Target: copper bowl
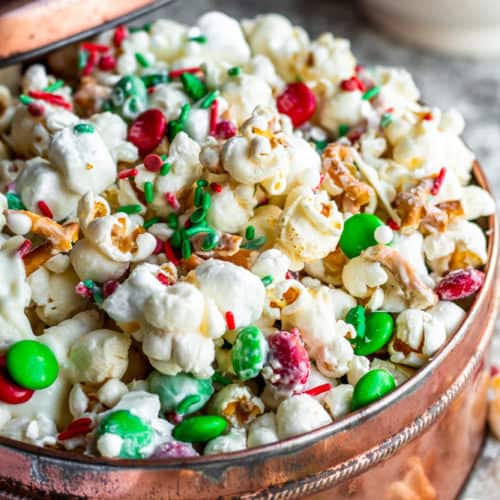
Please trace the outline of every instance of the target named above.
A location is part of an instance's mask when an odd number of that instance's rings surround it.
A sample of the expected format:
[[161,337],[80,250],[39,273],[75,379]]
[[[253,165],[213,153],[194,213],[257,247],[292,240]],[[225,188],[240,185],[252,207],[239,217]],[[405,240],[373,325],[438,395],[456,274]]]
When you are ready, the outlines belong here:
[[[263,498],[368,499],[407,500],[417,498],[425,500],[455,498],[475,461],[483,440],[485,427],[488,377],[487,357],[497,306],[496,266],[498,246],[496,215],[484,220],[489,237],[485,284],[476,297],[462,326],[427,366],[385,398],[339,421],[301,436],[263,447],[227,454],[176,460],[114,460],[87,457],[74,453],[40,448],[0,437],[0,498],[43,498],[156,499]],[[490,190],[482,171],[476,163],[473,173],[479,185]]]

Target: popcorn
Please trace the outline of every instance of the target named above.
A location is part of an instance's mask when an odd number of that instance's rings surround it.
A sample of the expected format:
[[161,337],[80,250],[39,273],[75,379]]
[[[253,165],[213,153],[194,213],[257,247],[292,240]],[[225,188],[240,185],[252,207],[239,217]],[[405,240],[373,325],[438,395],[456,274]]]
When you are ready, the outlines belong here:
[[349,260],[342,270],[342,282],[347,291],[354,297],[363,298],[369,297],[372,293],[373,289],[384,285],[388,279],[387,273],[379,262],[372,262],[360,256]]
[[218,437],[209,441],[206,445],[204,451],[204,455],[208,455],[233,452],[243,450],[247,448],[246,430],[243,428],[232,428],[229,433]]
[[326,406],[334,420],[338,420],[348,414],[351,410],[351,406],[353,391],[353,386],[349,384],[341,384],[331,389],[324,398],[324,405]]
[[276,418],[274,413],[270,412],[257,417],[249,426],[247,443],[249,448],[270,444],[278,441],[279,439],[276,428]]

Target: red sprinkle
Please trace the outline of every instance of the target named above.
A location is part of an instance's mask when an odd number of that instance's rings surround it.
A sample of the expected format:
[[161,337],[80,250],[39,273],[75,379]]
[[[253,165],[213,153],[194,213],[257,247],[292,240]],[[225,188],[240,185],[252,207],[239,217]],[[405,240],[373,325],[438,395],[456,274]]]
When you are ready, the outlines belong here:
[[170,282],[167,276],[163,274],[159,273],[156,277],[161,283],[167,286],[171,283]]
[[113,36],[113,43],[117,48],[121,47],[123,40],[127,37],[128,33],[127,28],[123,25],[121,25],[116,28],[114,33]]
[[356,64],[355,68],[355,72],[358,73],[364,70],[365,69],[363,65],[357,64]]
[[48,206],[45,201],[41,200],[37,202],[37,204],[40,211],[44,216],[49,218],[53,218],[53,214],[51,210]]
[[93,51],[91,51],[88,56],[87,61],[84,68],[83,67],[82,74],[83,76],[87,76],[91,74],[95,67],[97,60],[97,52]]
[[303,394],[307,394],[312,396],[316,396],[326,392],[330,390],[332,386],[328,383],[326,383],[307,390],[303,392]]
[[288,115],[291,119],[294,127],[298,127],[311,119],[315,111],[316,105],[316,97],[310,88],[305,84],[301,82],[295,82],[287,85],[285,91],[277,97],[277,107],[280,113]]
[[167,241],[165,242],[164,243],[164,249],[166,256],[170,262],[172,262],[175,266],[179,266],[179,261],[175,254],[175,253],[172,247],[168,241]]
[[182,74],[187,73],[197,73],[202,72],[202,68],[200,67],[190,67],[188,68],[184,68],[176,70],[170,71],[169,76],[173,79],[181,76]]
[[423,120],[428,121],[429,121],[433,119],[433,117],[432,113],[429,112],[427,113],[423,116]]
[[347,91],[354,91],[358,90],[362,92],[366,92],[366,86],[358,77],[354,76],[350,78],[342,81],[340,85],[342,90]]
[[225,318],[227,326],[229,330],[234,330],[236,327],[234,315],[231,311],[227,311],[225,314]]
[[58,440],[63,441],[81,435],[87,434],[92,428],[93,423],[91,419],[87,417],[83,417],[72,422],[58,435]]
[[125,179],[137,176],[138,174],[138,169],[136,168],[133,168],[129,169],[123,170],[118,173],[118,178],[121,179]]
[[217,128],[218,110],[218,101],[216,98],[211,105],[210,109],[210,113],[209,134],[215,137]]
[[433,185],[431,189],[431,194],[435,196],[439,193],[441,187],[444,181],[445,176],[447,171],[445,167],[442,167],[439,172],[437,177],[434,180]]
[[221,185],[215,182],[211,182],[210,185],[211,190],[215,192],[215,193],[219,193],[222,192],[223,188]]
[[388,220],[387,218],[386,225],[389,227],[393,230],[395,231],[399,231],[400,229],[400,225],[395,221],[391,218],[389,218]]
[[216,124],[215,134],[217,138],[228,139],[236,135],[237,131],[237,128],[235,123],[231,121],[227,120],[221,120]]
[[79,282],[75,287],[75,292],[79,295],[85,298],[91,298],[92,296],[92,291],[85,286],[82,282]]
[[164,195],[167,202],[174,210],[178,210],[180,208],[180,204],[175,193],[169,192],[168,192]]
[[189,218],[185,220],[184,225],[183,223],[184,228],[188,228],[191,227],[191,222]]
[[119,285],[119,282],[115,280],[109,280],[105,282],[104,281],[102,289],[103,295],[105,298],[111,295],[115,292]]
[[45,108],[42,104],[35,102],[33,102],[28,105],[27,109],[29,113],[33,116],[37,117],[38,116],[43,116],[45,112]]
[[152,94],[155,92],[156,87],[154,86],[149,86],[151,87],[147,87],[147,93],[151,95]]
[[163,250],[163,241],[157,237],[156,238],[156,246],[153,252],[154,255],[156,255],[160,254]]
[[296,279],[297,276],[296,276],[294,272],[290,271],[287,271],[285,277],[287,280],[292,279]]
[[155,154],[148,154],[144,159],[144,165],[146,169],[152,172],[159,172],[163,164],[163,161],[159,155]]
[[136,118],[131,125],[128,134],[128,140],[138,147],[140,155],[144,156],[150,153],[159,145],[165,134],[167,123],[163,113],[158,109],[153,108],[145,111]]
[[482,271],[470,268],[471,269],[462,269],[450,272],[439,282],[435,289],[436,293],[441,300],[458,300],[470,296],[479,290],[484,283],[485,275]]
[[104,54],[99,60],[98,66],[100,70],[107,71],[111,71],[115,69],[116,65],[116,59],[110,54]]
[[17,251],[17,255],[22,258],[24,258],[30,251],[32,247],[32,243],[30,239],[26,239],[20,246]]
[[8,376],[5,366],[6,365],[5,356],[0,356],[0,401],[9,404],[20,404],[26,402],[33,396],[34,392],[33,390],[27,389],[20,386],[13,382]]
[[359,129],[354,129],[347,134],[347,138],[353,143],[359,140],[361,137],[363,133],[363,131]]
[[315,191],[319,189],[324,181],[325,177],[325,175],[324,173],[320,173],[319,181],[316,187],[313,188],[313,191]]
[[494,365],[493,364],[490,368],[490,376],[493,377],[497,376],[500,372],[500,370],[498,366]]
[[81,45],[81,49],[85,50],[89,52],[95,52],[104,53],[109,51],[110,47],[106,45],[93,43],[91,42],[83,42]]
[[70,110],[72,109],[72,104],[67,101],[60,95],[42,91],[31,90],[28,93],[29,96],[35,99],[39,99],[54,105]]

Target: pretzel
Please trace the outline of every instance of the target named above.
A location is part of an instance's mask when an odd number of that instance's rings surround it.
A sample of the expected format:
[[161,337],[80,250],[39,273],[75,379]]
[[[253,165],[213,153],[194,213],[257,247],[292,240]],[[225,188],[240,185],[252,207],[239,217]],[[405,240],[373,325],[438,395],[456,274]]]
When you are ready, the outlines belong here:
[[325,270],[331,277],[335,284],[340,285],[342,284],[342,272],[345,265],[348,261],[348,259],[342,251],[339,245],[334,251],[329,254],[323,259],[323,263]]
[[73,95],[73,100],[79,116],[87,118],[100,111],[104,100],[108,98],[111,91],[112,90],[108,87],[100,85],[96,82],[95,78],[87,76],[82,78],[81,83],[77,91]]
[[335,185],[342,188],[343,192],[341,196],[341,207],[343,211],[347,211],[351,213],[356,213],[360,212],[362,207],[368,204],[375,195],[375,192],[371,186],[358,180],[353,173],[356,169],[348,147],[343,145],[332,143],[324,151],[322,156],[323,162],[323,168],[330,177]]
[[422,219],[420,225],[420,230],[425,233],[435,229],[440,232],[445,232],[449,223],[455,219],[464,215],[464,210],[460,200],[453,200],[440,203],[434,206],[424,208],[425,214]]
[[437,297],[431,288],[430,288],[419,278],[411,264],[395,249],[384,245],[377,245],[368,248],[360,255],[368,260],[378,262],[388,269],[394,276],[399,283],[403,292],[407,297],[410,307],[414,307],[420,309],[425,309],[433,305],[437,302]]
[[427,201],[432,189],[434,182],[432,178],[425,178],[416,185],[407,191],[403,191],[399,193],[394,201],[394,205],[398,211],[401,217],[401,222],[400,226],[402,234],[410,234],[417,230],[423,217],[426,215],[426,207]]
[[206,251],[202,250],[202,244],[207,234],[200,233],[191,238],[191,243],[196,254],[203,258],[212,258],[230,257],[239,252],[242,241],[243,240],[241,236],[228,233],[222,233],[219,238],[216,245],[212,250]]

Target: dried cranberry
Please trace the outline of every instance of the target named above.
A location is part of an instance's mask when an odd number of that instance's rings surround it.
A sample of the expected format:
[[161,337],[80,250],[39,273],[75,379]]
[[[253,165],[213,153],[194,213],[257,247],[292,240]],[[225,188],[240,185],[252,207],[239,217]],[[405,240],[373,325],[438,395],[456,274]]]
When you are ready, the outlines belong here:
[[234,136],[237,132],[237,128],[235,123],[231,121],[227,120],[223,120],[218,122],[216,126],[215,133],[216,137],[222,139],[228,139]]
[[458,300],[470,296],[479,290],[483,284],[485,276],[483,272],[475,269],[464,269],[460,270],[452,271],[441,280],[435,288],[435,292],[441,300]]
[[282,390],[289,391],[299,391],[307,382],[310,371],[310,364],[309,357],[299,333],[297,329],[292,329],[292,332],[280,331],[274,333],[267,338],[269,346],[269,356],[268,367],[272,371],[271,375],[265,375],[269,382],[276,387]]
[[9,404],[20,404],[30,400],[34,393],[34,391],[20,386],[13,382],[8,376],[5,366],[5,356],[0,356],[0,401]]
[[199,456],[198,452],[190,445],[192,444],[175,441],[172,441],[161,444],[155,451],[151,458],[177,458],[192,457]]
[[165,134],[167,123],[163,113],[158,109],[148,109],[136,118],[131,125],[128,134],[128,140],[138,147],[140,155],[144,156],[153,151],[160,143]]
[[310,120],[315,112],[316,104],[316,99],[314,94],[310,88],[305,84],[301,82],[295,82],[287,85],[287,86],[284,92],[277,97],[277,107],[280,113],[288,115],[291,119],[294,127],[298,127]]

